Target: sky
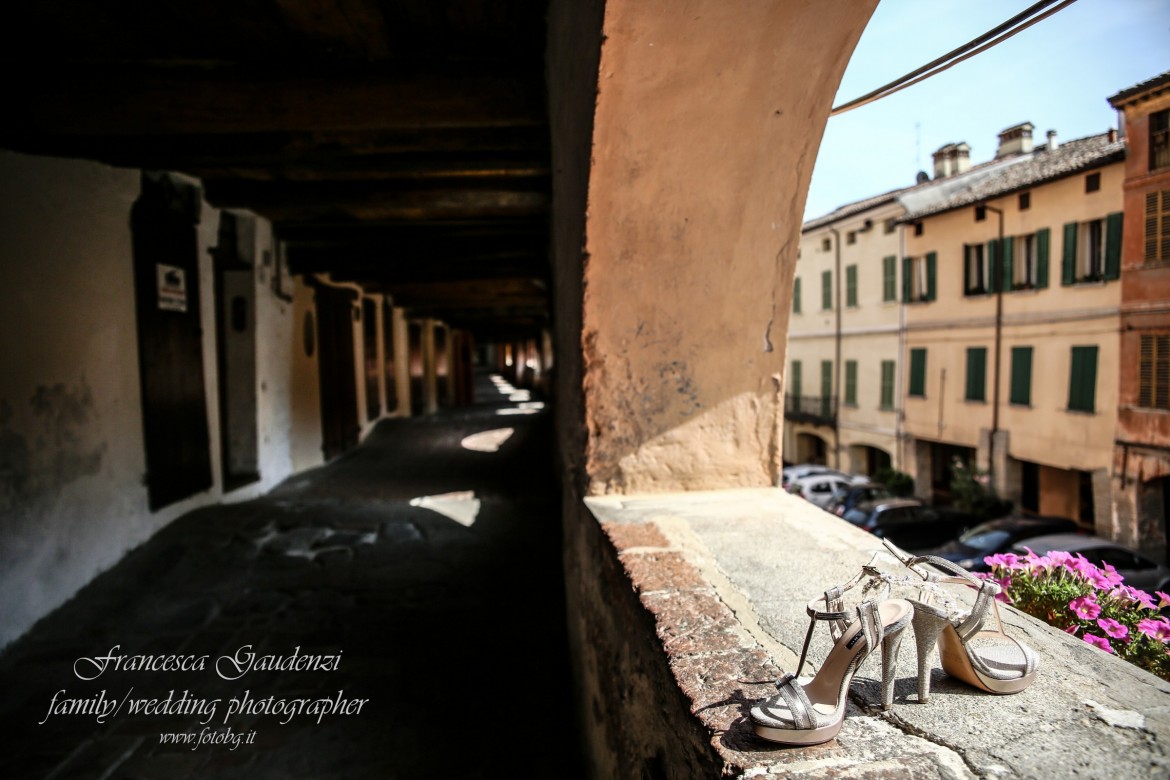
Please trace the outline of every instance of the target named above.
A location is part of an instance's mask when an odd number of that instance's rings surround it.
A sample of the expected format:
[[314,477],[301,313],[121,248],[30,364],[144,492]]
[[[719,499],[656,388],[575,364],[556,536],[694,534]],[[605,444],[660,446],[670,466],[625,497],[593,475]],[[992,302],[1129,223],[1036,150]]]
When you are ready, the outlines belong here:
[[[1117,126],[1117,115],[1106,99],[1122,90],[1170,70],[1170,0],[1080,0],[991,49],[896,94],[829,119],[812,178],[804,219],[823,215],[844,204],[912,184],[919,169],[933,174],[931,153],[946,143],[968,142],[973,165],[993,158],[999,131],[1022,122],[1032,122],[1036,143],[1044,143],[1048,129],[1057,130],[1059,142],[1085,137]],[[844,76],[834,106],[852,100],[902,76],[995,27],[1032,5],[1035,0],[881,0],[860,40]]]

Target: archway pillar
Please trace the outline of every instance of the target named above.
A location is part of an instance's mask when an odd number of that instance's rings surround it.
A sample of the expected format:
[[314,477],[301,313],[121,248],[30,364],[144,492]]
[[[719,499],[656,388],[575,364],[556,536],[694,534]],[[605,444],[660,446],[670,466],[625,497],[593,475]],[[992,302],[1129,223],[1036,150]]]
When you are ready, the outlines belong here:
[[[831,103],[846,63],[877,0],[809,2],[729,3],[724,0],[681,0],[667,5],[611,0],[603,5],[569,9],[555,1],[550,23],[550,87],[554,145],[554,250],[556,254],[558,329],[562,355],[579,338],[578,366],[558,372],[558,399],[580,395],[581,407],[563,412],[562,426],[584,423],[583,451],[577,456],[586,494],[707,489],[775,484],[780,466],[784,358],[792,282],[806,192]],[[579,62],[561,64],[561,19],[601,14],[603,36],[593,93],[579,90],[590,79]],[[593,96],[591,138],[569,126]],[[588,204],[583,217],[572,209]]]

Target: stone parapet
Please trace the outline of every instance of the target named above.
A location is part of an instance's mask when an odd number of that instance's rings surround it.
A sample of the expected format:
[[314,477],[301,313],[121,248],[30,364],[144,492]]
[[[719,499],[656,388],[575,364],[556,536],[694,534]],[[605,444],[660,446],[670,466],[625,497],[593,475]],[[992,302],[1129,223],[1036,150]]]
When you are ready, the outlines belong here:
[[[602,624],[590,625],[592,610],[579,611],[577,631],[592,638],[579,652],[588,660],[579,678],[588,697],[586,708],[609,738],[591,740],[594,767],[614,776],[836,777],[1166,777],[1170,769],[1170,684],[1008,607],[1001,611],[1009,632],[1038,650],[1042,658],[1039,679],[1021,694],[999,697],[983,694],[935,669],[930,703],[917,703],[914,650],[908,641],[900,658],[893,711],[881,712],[877,658],[865,662],[854,681],[846,721],[838,738],[817,747],[783,749],[755,738],[747,716],[752,703],[771,694],[778,675],[795,667],[808,623],[804,605],[831,585],[847,581],[879,546],[873,537],[795,497],[774,489],[744,489],[651,495],[589,498],[585,502],[598,526],[578,529],[568,553],[570,593],[589,591],[612,607]],[[819,662],[828,650],[827,631],[815,641],[810,658]],[[582,574],[622,580],[582,589]],[[635,664],[627,649],[605,660],[601,648],[639,648]],[[686,755],[685,767],[671,760]]]

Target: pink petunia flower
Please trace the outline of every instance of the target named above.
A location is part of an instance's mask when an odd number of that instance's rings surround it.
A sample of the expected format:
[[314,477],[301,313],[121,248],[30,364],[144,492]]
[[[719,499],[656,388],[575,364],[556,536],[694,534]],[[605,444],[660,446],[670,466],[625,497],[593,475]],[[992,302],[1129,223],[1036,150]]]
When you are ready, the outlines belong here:
[[1114,652],[1108,639],[1098,636],[1090,634],[1086,634],[1082,637],[1085,642],[1111,654]]
[[1170,606],[1170,595],[1167,594],[1160,591],[1155,591],[1155,595],[1159,598],[1159,602],[1157,606],[1158,609],[1161,609],[1167,606]]
[[1101,612],[1101,608],[1096,599],[1095,594],[1090,593],[1089,595],[1077,598],[1069,602],[1069,608],[1080,618],[1086,620],[1092,620],[1097,618]]
[[1151,638],[1164,643],[1170,642],[1170,621],[1163,617],[1155,619],[1143,619],[1138,624],[1138,630],[1142,633]]
[[1069,626],[1064,629],[1065,633],[1072,635],[1076,635],[1076,634],[1080,628],[1080,626],[1074,624]]
[[1096,571],[1096,567],[1081,555],[1077,554],[1064,564],[1065,569],[1083,579],[1088,579],[1090,573]]
[[1018,555],[1011,553],[1002,553],[984,557],[984,563],[992,567],[999,567],[1010,571],[1016,567],[1019,563],[1020,559]]
[[1114,619],[1108,618],[1099,618],[1096,622],[1099,627],[1109,636],[1115,639],[1124,639],[1128,637],[1129,633],[1129,628]]

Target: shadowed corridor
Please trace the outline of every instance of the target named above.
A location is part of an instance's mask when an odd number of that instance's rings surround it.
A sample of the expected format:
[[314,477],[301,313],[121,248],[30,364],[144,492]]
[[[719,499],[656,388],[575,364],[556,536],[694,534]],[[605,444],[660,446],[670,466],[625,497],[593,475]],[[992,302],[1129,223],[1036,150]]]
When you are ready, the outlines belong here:
[[[262,499],[195,510],[172,523],[36,625],[0,657],[0,685],[6,691],[0,725],[8,743],[24,747],[0,757],[0,776],[18,778],[257,778],[572,777],[579,773],[564,626],[559,490],[554,471],[551,415],[536,404],[509,401],[482,374],[477,377],[477,405],[428,417],[382,421],[361,446],[326,466],[294,476]],[[205,658],[203,669],[160,671],[116,669],[106,655]],[[272,654],[293,665],[297,656],[335,656],[316,669],[239,671],[239,663]],[[350,714],[313,708],[354,709]]]

